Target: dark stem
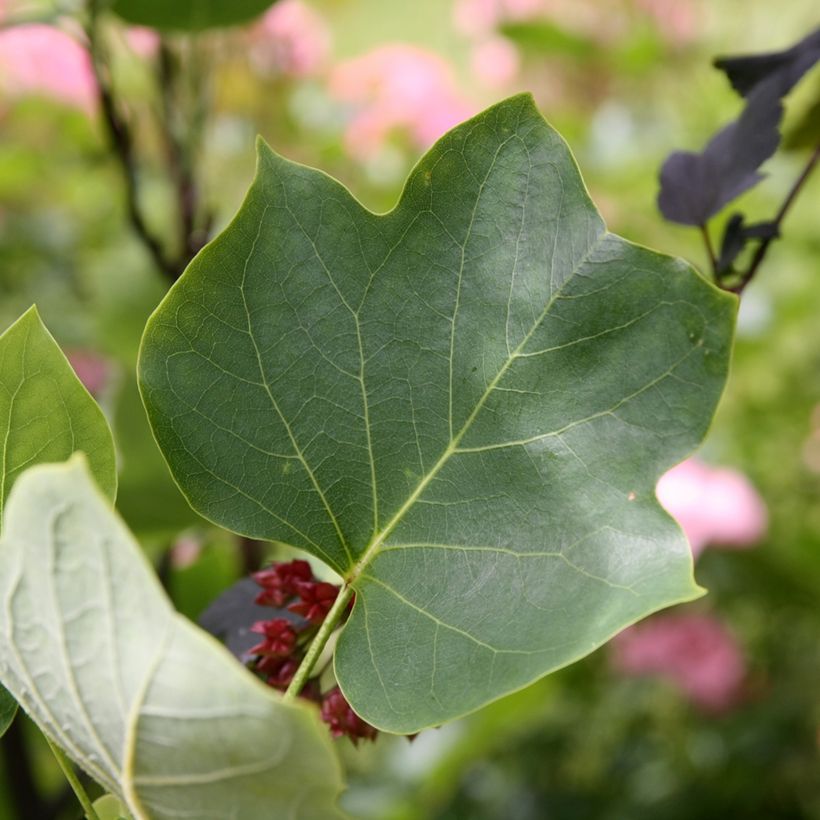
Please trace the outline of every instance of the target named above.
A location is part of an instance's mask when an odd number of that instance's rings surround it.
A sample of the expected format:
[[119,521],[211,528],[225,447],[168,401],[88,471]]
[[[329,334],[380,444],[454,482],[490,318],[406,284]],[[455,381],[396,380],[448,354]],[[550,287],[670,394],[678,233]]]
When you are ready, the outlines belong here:
[[740,295],[756,274],[764,259],[773,240],[778,238],[781,224],[796,198],[820,160],[820,143],[815,148],[806,165],[792,186],[774,218],[772,224],[774,231],[760,242],[750,262],[748,269],[743,273],[738,283],[725,289]]
[[717,279],[717,260],[709,231],[706,224],[702,224],[698,226],[704,242],[712,272],[713,278]]
[[238,544],[242,565],[242,574],[249,575],[259,570],[265,556],[266,546],[266,542],[245,536],[238,536]]
[[159,239],[148,225],[141,206],[139,192],[139,171],[132,132],[126,119],[121,113],[117,101],[111,76],[100,40],[98,25],[99,0],[89,0],[86,30],[87,44],[92,70],[96,83],[98,102],[111,150],[121,169],[125,184],[126,206],[129,219],[134,231],[163,275],[173,282],[179,277],[187,262],[175,259],[168,255]]
[[197,230],[197,216],[199,208],[199,193],[194,173],[194,146],[182,138],[178,110],[178,99],[180,66],[179,61],[166,39],[162,39],[160,43],[158,81],[162,108],[161,121],[166,150],[168,168],[175,189],[178,211],[180,265],[183,269],[203,246],[203,232]]

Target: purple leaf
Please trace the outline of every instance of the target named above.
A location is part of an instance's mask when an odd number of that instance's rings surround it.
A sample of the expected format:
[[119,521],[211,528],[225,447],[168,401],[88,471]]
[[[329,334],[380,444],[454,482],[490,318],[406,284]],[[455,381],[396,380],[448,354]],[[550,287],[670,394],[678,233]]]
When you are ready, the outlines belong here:
[[734,87],[746,96],[746,106],[738,119],[721,129],[710,141],[702,152],[673,152],[661,167],[658,205],[661,213],[670,221],[693,226],[703,225],[728,203],[759,182],[764,176],[759,170],[760,166],[775,153],[780,140],[779,126],[783,113],[782,99],[820,57],[820,29],[787,51],[753,57],[729,57],[716,61],[716,65],[726,71]]
[[752,55],[722,57],[714,60],[714,66],[725,72],[733,88],[743,97],[747,97],[756,85],[775,75],[780,76],[784,86],[783,94],[787,93],[820,58],[820,27],[798,43],[783,51]]

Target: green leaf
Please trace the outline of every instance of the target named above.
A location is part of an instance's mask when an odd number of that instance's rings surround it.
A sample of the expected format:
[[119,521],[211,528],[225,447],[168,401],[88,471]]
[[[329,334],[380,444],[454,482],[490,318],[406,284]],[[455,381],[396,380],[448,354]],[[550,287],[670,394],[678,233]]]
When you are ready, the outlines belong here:
[[3,686],[0,684],[0,738],[5,734],[16,716],[17,708],[17,703]]
[[303,703],[288,705],[244,668],[215,640],[174,612],[134,539],[92,482],[82,455],[64,464],[35,466],[17,481],[8,502],[5,533],[0,545],[0,678],[38,725],[99,783],[125,803],[136,819],[295,817],[321,819],[339,816],[333,804],[342,783],[327,731],[319,724],[315,708]]
[[526,51],[531,51],[540,56],[547,54],[553,57],[559,56],[582,59],[590,59],[601,54],[603,50],[594,38],[578,34],[545,19],[543,20],[517,21],[501,24],[498,32]]
[[222,27],[247,22],[259,15],[273,4],[276,0],[172,0],[114,0],[112,10],[128,22],[164,30],[198,31],[215,27]]
[[0,479],[0,521],[2,517],[4,503],[15,480],[25,469],[37,463],[63,461],[79,449],[86,453],[91,471],[103,491],[111,498],[115,498],[117,483],[114,445],[111,433],[102,411],[79,380],[61,350],[42,322],[36,309],[32,307],[0,337]]
[[419,162],[395,210],[381,217],[365,210],[342,186],[322,173],[286,161],[261,145],[257,177],[236,219],[188,268],[148,322],[139,361],[142,393],[157,440],[181,489],[201,514],[245,535],[287,541],[324,559],[356,588],[356,605],[338,643],[334,666],[341,686],[357,713],[381,729],[406,733],[464,714],[590,652],[622,628],[657,609],[698,596],[686,539],[654,499],[658,475],[691,452],[705,434],[726,378],[736,299],[714,288],[683,262],[657,254],[606,232],[567,147],[524,95],[504,101],[450,132]]
[[112,795],[105,795],[94,802],[93,806],[100,820],[130,820],[130,815],[119,799]]

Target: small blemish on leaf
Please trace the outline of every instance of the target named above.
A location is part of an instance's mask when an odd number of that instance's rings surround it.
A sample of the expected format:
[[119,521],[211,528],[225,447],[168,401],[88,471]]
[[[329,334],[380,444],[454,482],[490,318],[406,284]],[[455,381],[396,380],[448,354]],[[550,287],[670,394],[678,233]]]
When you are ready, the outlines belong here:
[[634,501],[636,498],[636,494],[634,491],[630,491],[627,497],[628,502],[629,501]]

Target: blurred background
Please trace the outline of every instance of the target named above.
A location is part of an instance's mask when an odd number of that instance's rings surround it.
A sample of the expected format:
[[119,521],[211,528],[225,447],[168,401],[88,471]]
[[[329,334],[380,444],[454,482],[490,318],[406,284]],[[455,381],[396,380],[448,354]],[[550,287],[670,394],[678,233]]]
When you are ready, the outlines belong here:
[[[658,494],[686,530],[697,558],[696,575],[710,595],[633,627],[585,660],[463,720],[408,740],[381,736],[374,744],[337,741],[350,777],[344,805],[354,817],[377,820],[710,819],[732,814],[745,818],[820,818],[820,320],[820,173],[803,190],[761,272],[743,297],[731,377],[711,433],[699,455],[664,477]],[[260,134],[280,153],[339,177],[370,209],[391,209],[411,166],[442,132],[499,99],[525,89],[570,144],[609,227],[629,239],[706,265],[698,232],[664,222],[655,205],[658,169],[669,151],[700,148],[718,127],[737,116],[743,104],[709,62],[715,55],[786,48],[820,24],[816,0],[420,0],[280,0],[252,24],[167,38],[109,16],[100,20],[106,78],[133,139],[130,172],[147,231],[171,257],[183,260],[231,219],[253,176],[255,135]],[[122,470],[119,507],[159,569],[179,609],[194,619],[215,596],[276,547],[242,544],[195,517],[172,485],[145,423],[133,373],[143,323],[173,279],[136,235],[126,204],[123,156],[112,153],[104,108],[71,4],[0,0],[0,218],[0,331],[33,303],[115,426]],[[79,817],[45,745],[23,718],[0,743],[0,820],[38,820],[33,808],[59,818]],[[768,178],[738,203],[753,218],[771,218],[809,154],[795,136],[766,167]],[[816,67],[787,101],[786,134],[820,97],[820,73]]]

